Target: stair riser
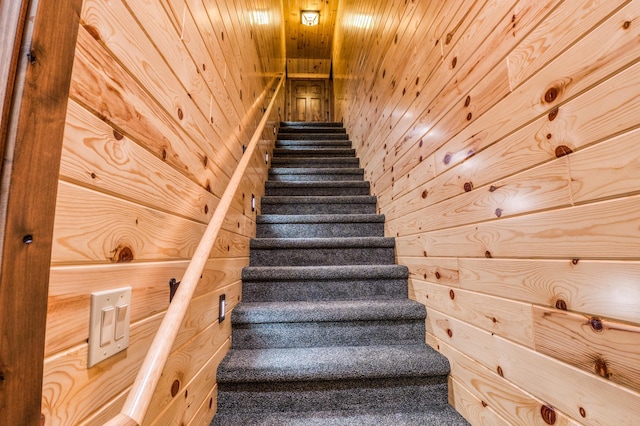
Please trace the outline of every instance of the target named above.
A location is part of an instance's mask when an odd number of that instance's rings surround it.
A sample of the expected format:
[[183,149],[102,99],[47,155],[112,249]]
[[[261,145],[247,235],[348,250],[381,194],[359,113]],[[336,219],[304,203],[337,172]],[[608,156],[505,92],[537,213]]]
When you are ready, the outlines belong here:
[[416,344],[425,341],[425,324],[423,320],[389,321],[359,321],[287,323],[252,324],[233,324],[233,349],[248,349],[343,346],[390,345]]
[[289,133],[279,132],[277,136],[277,140],[349,140],[349,136],[345,133],[333,134],[326,134],[304,133]]
[[280,158],[273,158],[271,164],[272,167],[285,168],[304,168],[308,167],[317,168],[359,168],[359,162],[357,158],[329,157],[322,157],[310,158],[312,157],[300,158],[291,157],[289,158],[284,157]]
[[284,182],[314,181],[348,181],[363,180],[364,176],[363,171],[358,173],[342,174],[295,174],[277,173],[279,174],[269,173],[269,181]]
[[389,265],[395,263],[395,257],[394,248],[390,247],[379,247],[369,248],[355,247],[353,248],[311,248],[307,249],[293,248],[269,249],[258,249],[252,248],[250,251],[250,266],[311,266],[348,265]]
[[317,149],[305,147],[294,148],[293,146],[288,148],[274,148],[273,153],[274,158],[281,158],[302,157],[306,158],[323,157],[354,157],[355,153],[355,150],[351,148],[317,148]]
[[376,214],[376,203],[364,204],[355,204],[315,203],[302,203],[298,204],[294,203],[266,204],[263,202],[261,206],[261,214],[268,214],[294,215],[307,214]]
[[349,237],[384,237],[384,223],[380,222],[375,223],[312,223],[278,224],[257,224],[257,238],[326,238]]
[[422,408],[447,404],[447,376],[437,376],[420,379],[387,379],[352,381],[292,382],[245,384],[234,385],[219,383],[218,410],[230,412],[250,412],[348,410],[359,409],[402,410],[415,411],[418,404]]
[[369,195],[370,190],[367,186],[347,187],[317,187],[301,186],[297,187],[293,185],[288,187],[274,187],[269,185],[268,181],[264,192],[266,196],[337,196],[335,195],[346,196]]
[[242,292],[244,302],[309,301],[383,299],[406,299],[408,296],[407,279],[370,280],[360,279],[350,280],[311,280],[289,281],[263,281],[255,282],[244,280]]

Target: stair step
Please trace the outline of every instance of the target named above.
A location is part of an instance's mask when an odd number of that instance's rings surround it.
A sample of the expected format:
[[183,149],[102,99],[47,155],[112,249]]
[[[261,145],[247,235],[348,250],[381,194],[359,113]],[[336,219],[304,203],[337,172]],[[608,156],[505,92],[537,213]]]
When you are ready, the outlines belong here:
[[267,238],[251,239],[250,244],[250,266],[289,266],[364,265],[389,265],[395,263],[395,242],[394,238],[374,237],[328,238]]
[[440,406],[418,407],[419,411],[400,411],[373,409],[365,410],[348,409],[344,410],[289,412],[285,411],[277,412],[238,412],[230,414],[216,415],[211,426],[342,426],[362,426],[366,425],[385,426],[466,426],[470,424],[458,413],[450,405]]
[[275,144],[275,148],[298,147],[310,147],[327,148],[331,147],[338,148],[351,148],[352,146],[351,141],[335,140],[277,140]]
[[361,214],[335,215],[261,215],[256,218],[257,238],[325,238],[348,237],[384,237],[384,215]]
[[268,180],[265,184],[265,195],[270,196],[299,196],[312,195],[316,196],[331,195],[369,195],[370,189],[370,185],[368,181],[329,181],[325,182],[319,181],[274,182]]
[[274,148],[273,153],[273,157],[355,157],[355,149],[349,148],[317,148],[300,146],[300,147],[291,146],[286,148]]
[[343,122],[313,122],[291,121],[284,121],[280,123],[281,128],[285,127],[343,127]]
[[219,366],[217,378],[219,384],[234,383],[260,383],[375,379],[425,377],[439,377],[446,383],[450,367],[446,358],[430,347],[424,344],[396,345],[296,348],[286,348],[243,350],[231,349]]
[[347,133],[290,133],[286,133],[281,130],[278,132],[277,139],[280,140],[349,140],[349,137]]
[[302,133],[325,134],[333,134],[346,133],[346,129],[344,127],[330,126],[325,126],[317,125],[315,126],[287,126],[279,129],[279,133],[285,133],[289,134],[296,133]]
[[304,168],[271,168],[269,171],[269,181],[276,181],[340,181],[348,180],[352,181],[364,179],[364,170],[359,168],[317,168],[308,167]]
[[343,168],[341,167],[350,168],[359,168],[359,160],[354,157],[302,157],[291,156],[287,157],[273,158],[271,161],[271,167],[290,167],[297,168],[312,167]]
[[377,200],[375,196],[363,195],[361,196],[265,196],[261,198],[261,212],[265,214],[372,214],[376,213]]
[[406,299],[408,295],[407,281],[408,275],[408,270],[405,266],[395,265],[347,265],[343,266],[311,266],[289,267],[245,267],[242,272],[243,290],[243,302],[302,301],[345,300]]
[[424,342],[426,310],[422,304],[407,299],[401,300],[320,301],[294,302],[268,302],[242,303],[235,308],[232,315],[233,331],[233,349],[244,349],[376,345],[404,345],[419,344]]

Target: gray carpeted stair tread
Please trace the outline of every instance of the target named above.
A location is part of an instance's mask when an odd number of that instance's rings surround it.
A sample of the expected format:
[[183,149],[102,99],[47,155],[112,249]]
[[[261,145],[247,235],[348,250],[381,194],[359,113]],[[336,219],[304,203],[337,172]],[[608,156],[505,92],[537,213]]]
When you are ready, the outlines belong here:
[[287,126],[280,129],[280,133],[284,133],[288,134],[293,133],[304,133],[323,134],[327,134],[346,133],[346,129],[344,127],[322,126]]
[[329,196],[263,196],[261,199],[261,208],[263,214],[368,214],[374,214],[377,209],[377,200],[375,196],[366,195],[344,196]]
[[272,168],[268,171],[270,175],[311,175],[309,174],[326,175],[336,174],[362,176],[364,172],[364,170],[360,168],[333,168],[303,167],[292,167],[288,168],[281,167],[277,168]]
[[219,366],[217,377],[218,383],[308,381],[395,378],[445,376],[449,373],[450,367],[447,359],[432,348],[423,344],[410,345],[362,346],[307,348],[285,348],[242,350],[231,349]]
[[408,279],[408,269],[405,265],[374,265],[312,266],[301,266],[293,267],[289,266],[271,267],[250,266],[243,269],[242,274],[243,281],[260,281],[314,279],[330,280],[347,279],[392,279],[396,278],[403,279]]
[[256,238],[328,238],[351,237],[384,237],[384,215],[343,214],[341,215],[261,215],[256,218]]
[[269,196],[276,195],[285,195],[289,196],[304,195],[320,196],[327,195],[370,195],[370,185],[368,181],[356,181],[350,180],[348,181],[299,181],[289,182],[267,181],[265,184],[265,195]]
[[280,121],[280,128],[293,127],[343,127],[343,122],[318,122],[296,121]]
[[355,149],[351,148],[335,147],[323,147],[319,148],[303,146],[291,146],[284,148],[273,148],[273,156],[281,158],[290,157],[354,157],[355,153]]
[[349,140],[348,134],[344,133],[334,133],[336,134],[328,133],[291,133],[279,132],[277,138],[277,139],[282,140]]
[[291,140],[277,140],[275,144],[275,148],[300,147],[327,147],[352,148],[352,142],[347,140]]
[[284,323],[291,322],[322,322],[355,321],[400,320],[424,320],[426,316],[426,310],[423,304],[407,299],[399,299],[397,300],[365,300],[331,301],[278,302],[265,302],[241,303],[233,310],[232,319],[234,324]]
[[305,167],[316,167],[339,168],[343,167],[348,168],[359,168],[359,160],[355,157],[303,157],[291,156],[289,157],[274,157],[271,161],[271,167],[290,167],[294,168]]
[[216,416],[211,426],[332,426],[466,426],[470,424],[449,405],[439,406],[418,407],[416,411],[368,410],[357,410],[307,411],[293,411],[249,413],[235,413]]
[[384,223],[385,219],[385,215],[371,214],[314,214],[310,215],[258,215],[256,218],[256,224],[286,224],[293,223],[298,224],[331,223]]
[[395,248],[395,239],[388,237],[346,237],[344,238],[337,238],[329,240],[321,238],[272,238],[252,239],[250,242],[250,249],[283,249],[287,248],[298,249],[339,248],[359,248],[363,249],[370,248]]

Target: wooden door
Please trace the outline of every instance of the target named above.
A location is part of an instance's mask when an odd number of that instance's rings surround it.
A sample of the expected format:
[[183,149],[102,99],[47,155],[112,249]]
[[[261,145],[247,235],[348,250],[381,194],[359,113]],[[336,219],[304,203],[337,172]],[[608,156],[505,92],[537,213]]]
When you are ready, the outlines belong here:
[[291,82],[291,97],[292,121],[302,121],[315,122],[324,121],[325,111],[324,113],[325,84],[324,80],[300,80]]

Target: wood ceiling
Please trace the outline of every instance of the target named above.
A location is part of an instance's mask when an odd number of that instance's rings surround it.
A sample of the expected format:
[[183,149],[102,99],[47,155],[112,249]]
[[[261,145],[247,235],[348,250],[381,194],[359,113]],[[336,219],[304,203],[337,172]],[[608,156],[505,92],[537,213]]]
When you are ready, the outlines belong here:
[[[333,38],[338,5],[338,0],[283,0],[285,23],[286,51],[287,59],[287,70],[289,78],[329,78],[331,66],[331,55]],[[315,10],[320,11],[319,24],[311,27],[302,25],[300,14],[301,10]]]

